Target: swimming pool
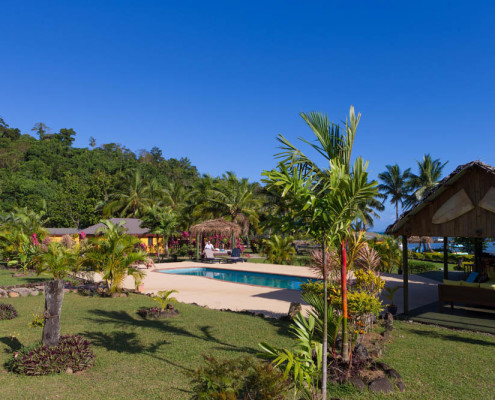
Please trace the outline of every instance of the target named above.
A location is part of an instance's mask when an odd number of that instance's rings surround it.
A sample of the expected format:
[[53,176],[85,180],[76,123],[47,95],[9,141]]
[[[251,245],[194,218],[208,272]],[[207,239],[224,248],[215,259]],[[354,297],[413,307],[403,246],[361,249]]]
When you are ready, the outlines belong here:
[[293,276],[253,272],[236,270],[232,270],[212,268],[185,268],[161,270],[157,272],[172,274],[199,276],[232,282],[254,285],[265,286],[276,288],[300,290],[300,285],[308,282],[315,281],[315,279]]

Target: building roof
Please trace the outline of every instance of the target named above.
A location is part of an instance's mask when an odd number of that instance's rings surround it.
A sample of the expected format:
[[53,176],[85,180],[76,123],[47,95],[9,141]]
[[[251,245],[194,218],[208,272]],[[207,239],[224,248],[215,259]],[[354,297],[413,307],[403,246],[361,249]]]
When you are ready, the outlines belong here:
[[81,231],[80,230],[76,228],[47,228],[48,232],[49,230],[50,235],[59,236],[77,234]]
[[[387,227],[386,233],[396,235],[437,236],[492,237],[495,232],[495,213],[480,205],[493,186],[495,191],[495,168],[480,161],[473,161],[459,166],[429,191],[425,195],[419,203],[401,215],[397,221]],[[460,194],[464,197],[466,202],[470,203],[464,212],[458,210],[463,206],[453,199]],[[452,213],[452,218],[438,219],[438,214]]]
[[[116,224],[123,222],[128,234],[133,235],[144,235],[149,232],[149,228],[143,228],[140,226],[142,221],[136,218],[111,218],[110,221]],[[105,228],[105,225],[101,223],[94,225],[82,230],[87,235],[95,235],[99,229]]]

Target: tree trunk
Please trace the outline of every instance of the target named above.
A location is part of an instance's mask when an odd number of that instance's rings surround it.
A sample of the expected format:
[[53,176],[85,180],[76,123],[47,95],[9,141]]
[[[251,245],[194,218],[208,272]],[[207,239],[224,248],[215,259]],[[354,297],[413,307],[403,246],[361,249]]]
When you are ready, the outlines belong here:
[[54,346],[58,344],[60,336],[60,318],[64,292],[64,280],[54,280],[45,282],[45,307],[44,314],[45,320],[42,338],[43,345]]
[[327,298],[328,298],[327,268],[326,261],[326,252],[325,237],[322,243],[322,254],[323,272],[324,294],[323,326],[323,336],[322,351],[323,355],[322,376],[322,398],[325,399],[327,398],[327,360],[328,338],[327,325],[328,311],[327,313],[328,302]]
[[158,233],[156,236],[157,240],[157,259],[159,263],[160,261],[160,251],[159,246],[160,248],[159,237],[160,237]]
[[168,245],[168,236],[163,236],[164,248],[164,257],[168,258],[170,255],[170,253]]
[[342,254],[342,263],[341,274],[342,296],[342,309],[343,313],[342,336],[342,357],[345,362],[349,362],[349,347],[347,327],[348,318],[347,305],[347,281],[346,277],[347,271],[346,272],[347,264],[345,243],[343,239],[341,246]]

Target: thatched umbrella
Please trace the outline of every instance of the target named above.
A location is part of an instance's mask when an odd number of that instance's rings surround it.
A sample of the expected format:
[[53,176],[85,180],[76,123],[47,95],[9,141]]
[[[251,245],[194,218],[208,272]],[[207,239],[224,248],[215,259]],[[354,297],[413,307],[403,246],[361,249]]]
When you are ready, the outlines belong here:
[[[222,218],[218,219],[205,221],[201,223],[191,226],[190,230],[191,234],[196,236],[197,247],[196,254],[197,258],[199,258],[199,235],[207,235],[218,234],[231,235],[235,241],[235,236],[241,234],[242,230],[240,226],[234,222],[228,221]],[[234,240],[232,243],[232,250],[235,245]]]

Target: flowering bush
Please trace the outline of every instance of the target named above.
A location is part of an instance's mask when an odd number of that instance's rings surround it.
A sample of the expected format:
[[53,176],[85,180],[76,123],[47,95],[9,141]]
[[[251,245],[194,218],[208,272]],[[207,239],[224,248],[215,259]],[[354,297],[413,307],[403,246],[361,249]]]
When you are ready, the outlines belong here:
[[87,235],[86,234],[84,231],[81,231],[79,234],[80,241],[81,240],[85,240]]
[[33,233],[30,238],[31,243],[35,246],[39,246],[39,243],[36,233]]
[[74,372],[81,371],[86,369],[94,365],[94,355],[89,342],[78,335],[66,335],[60,337],[60,341],[57,345],[52,347],[39,345],[32,347],[22,349],[18,352],[15,352],[12,358],[8,361],[7,366],[9,370],[15,373],[27,375],[45,375],[64,372],[69,368]]
[[0,320],[8,320],[13,319],[17,317],[17,312],[14,307],[10,304],[4,303],[0,303]]

